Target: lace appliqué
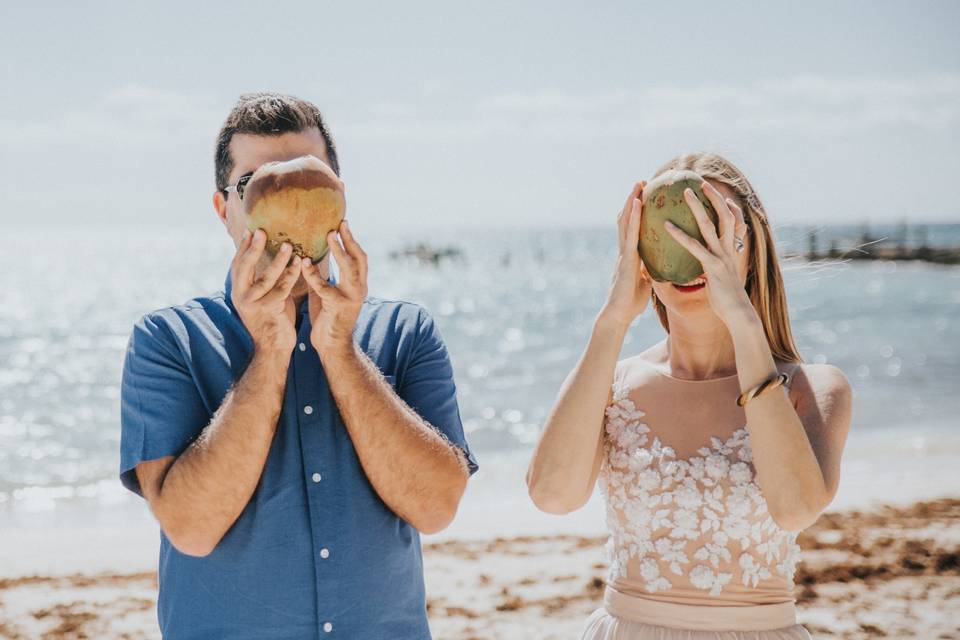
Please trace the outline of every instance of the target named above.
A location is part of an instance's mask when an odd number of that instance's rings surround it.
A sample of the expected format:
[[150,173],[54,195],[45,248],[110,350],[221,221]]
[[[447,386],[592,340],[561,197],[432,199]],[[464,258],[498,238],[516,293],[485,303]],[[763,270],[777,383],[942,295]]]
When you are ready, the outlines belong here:
[[[796,540],[798,533],[781,529],[773,520],[754,477],[747,427],[741,427],[726,440],[711,436],[711,446],[697,449],[698,456],[678,461],[674,449],[663,445],[657,436],[649,443],[650,428],[640,420],[645,414],[628,397],[628,388],[619,381],[613,384],[613,400],[605,412],[606,449],[599,486],[606,503],[609,538],[606,549],[610,565],[609,580],[626,575],[627,561],[636,557],[645,589],[650,592],[673,587],[669,575],[686,575],[694,586],[716,596],[734,578],[746,586],[756,586],[760,580],[769,579],[774,571],[792,581],[801,552]],[[697,545],[692,557],[688,557],[687,545],[690,541]]]

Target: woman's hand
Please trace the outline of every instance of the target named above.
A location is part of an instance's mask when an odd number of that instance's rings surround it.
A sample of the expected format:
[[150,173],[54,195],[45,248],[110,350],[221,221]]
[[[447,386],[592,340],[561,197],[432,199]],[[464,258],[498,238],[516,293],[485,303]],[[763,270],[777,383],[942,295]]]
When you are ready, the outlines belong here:
[[684,191],[685,200],[694,214],[701,232],[706,243],[706,247],[669,221],[665,222],[665,227],[675,240],[701,262],[707,277],[705,288],[709,303],[716,314],[728,326],[744,313],[756,313],[748,296],[738,270],[739,255],[735,248],[735,237],[736,229],[746,230],[743,214],[739,206],[730,199],[725,199],[721,193],[706,180],[700,185],[719,216],[719,238],[717,231],[702,205],[690,188]]
[[648,306],[652,289],[652,280],[641,260],[638,248],[641,220],[643,205],[641,201],[642,193],[647,181],[641,181],[636,183],[618,217],[619,255],[607,301],[602,312],[627,326]]

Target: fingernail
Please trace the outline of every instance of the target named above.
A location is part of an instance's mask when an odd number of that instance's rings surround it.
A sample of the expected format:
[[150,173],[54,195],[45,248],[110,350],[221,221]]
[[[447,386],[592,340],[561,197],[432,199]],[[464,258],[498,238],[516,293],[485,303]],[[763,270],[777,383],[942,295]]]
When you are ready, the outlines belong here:
[[670,221],[668,220],[664,222],[666,228],[675,228],[675,225]]
[[250,233],[249,229],[245,229],[242,236],[242,240],[246,240],[249,237]]

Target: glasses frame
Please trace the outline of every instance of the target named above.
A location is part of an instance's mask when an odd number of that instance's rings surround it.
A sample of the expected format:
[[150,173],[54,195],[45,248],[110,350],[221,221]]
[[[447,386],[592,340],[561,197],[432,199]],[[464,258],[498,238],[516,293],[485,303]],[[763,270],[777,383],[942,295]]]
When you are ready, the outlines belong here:
[[243,193],[247,184],[253,175],[253,171],[239,177],[236,184],[226,186],[223,191],[228,196],[229,192],[237,192],[239,200],[243,201]]

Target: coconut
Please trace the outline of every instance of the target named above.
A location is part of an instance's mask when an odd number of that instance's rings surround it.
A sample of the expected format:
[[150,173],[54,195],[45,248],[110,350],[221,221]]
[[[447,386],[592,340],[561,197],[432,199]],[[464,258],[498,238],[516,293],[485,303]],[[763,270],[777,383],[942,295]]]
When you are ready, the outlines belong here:
[[664,226],[665,221],[669,220],[687,234],[706,246],[695,216],[683,196],[685,188],[691,188],[702,205],[716,228],[718,223],[718,215],[701,188],[702,179],[697,173],[687,170],[668,170],[645,185],[642,196],[643,208],[640,230],[639,249],[641,258],[652,278],[660,282],[672,282],[683,285],[704,273],[701,262],[674,239]]
[[330,167],[315,156],[308,155],[289,160],[265,163],[256,170],[245,187],[243,201],[247,215],[247,227],[252,232],[261,227],[267,234],[266,251],[274,257],[284,241],[291,244],[294,254],[318,263],[328,252],[327,234],[338,228],[345,215],[344,184]]

